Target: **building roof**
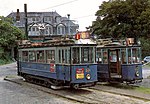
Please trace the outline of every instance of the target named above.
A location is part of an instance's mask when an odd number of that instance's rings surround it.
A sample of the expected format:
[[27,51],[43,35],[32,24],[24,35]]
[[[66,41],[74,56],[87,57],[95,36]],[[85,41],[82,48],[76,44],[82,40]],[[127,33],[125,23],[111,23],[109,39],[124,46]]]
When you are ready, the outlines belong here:
[[[28,17],[37,16],[61,16],[56,12],[28,12],[27,15]],[[14,18],[12,17],[16,17],[17,12],[13,12],[11,13],[6,17]],[[24,12],[19,12],[20,17],[22,17],[23,18],[25,14]]]
[[[56,12],[28,12],[27,15],[28,18],[35,17],[41,17],[39,18],[45,17],[52,16],[55,21],[56,17],[60,17],[60,21],[63,21],[60,23],[67,23],[68,19],[67,17],[63,17],[60,15],[55,11]],[[17,24],[18,28],[20,24],[20,26],[21,27],[24,27],[25,19],[24,20],[25,14],[24,12],[19,12],[20,18],[20,20],[18,24],[19,24],[18,26]],[[11,13],[6,17],[12,18],[15,22],[16,18],[17,12],[13,12]],[[75,26],[79,27],[79,25],[74,23],[72,20],[70,23],[70,26]]]

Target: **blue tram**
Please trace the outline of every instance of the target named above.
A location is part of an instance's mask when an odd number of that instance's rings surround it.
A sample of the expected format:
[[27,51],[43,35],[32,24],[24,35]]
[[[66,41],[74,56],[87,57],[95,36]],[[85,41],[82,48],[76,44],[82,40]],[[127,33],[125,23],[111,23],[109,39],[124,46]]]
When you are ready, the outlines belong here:
[[23,77],[27,81],[35,83],[39,83],[44,84],[47,86],[68,86],[76,89],[81,87],[92,86],[96,84],[97,80],[97,73],[96,54],[95,56],[96,50],[96,44],[90,40],[88,39],[81,39],[77,40],[73,39],[57,39],[53,40],[50,40],[46,42],[36,43],[21,44],[19,47],[18,51],[19,55],[18,66],[18,75]]
[[141,54],[141,46],[137,44],[134,44],[132,40],[134,39],[130,38],[126,41],[118,42],[113,42],[104,40],[104,42],[102,42],[106,44],[99,44],[97,47],[97,59],[96,59],[98,64],[97,68],[98,74],[98,80],[101,81],[107,81],[112,83],[117,82],[121,83],[123,82],[130,83],[141,82],[143,78],[142,77],[142,71]]

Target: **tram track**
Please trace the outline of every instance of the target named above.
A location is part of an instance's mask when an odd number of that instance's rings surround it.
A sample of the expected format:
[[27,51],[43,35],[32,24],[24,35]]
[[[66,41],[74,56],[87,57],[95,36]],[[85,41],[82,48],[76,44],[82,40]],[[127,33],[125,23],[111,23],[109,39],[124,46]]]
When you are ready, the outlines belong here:
[[26,82],[27,81],[23,81],[22,77],[21,79],[14,79],[6,77],[5,79],[4,77],[4,80],[12,82],[21,86],[24,86],[31,87],[38,90],[43,92],[46,93],[50,94],[66,99],[77,103],[92,104],[99,104],[97,103],[104,104],[108,104],[110,103],[103,102],[99,100],[95,101],[97,100],[94,100],[91,98],[80,95],[80,93],[81,91],[83,95],[84,91],[86,93],[91,93],[87,90],[81,89],[77,90],[65,89],[55,90],[45,87],[41,86],[43,85],[38,85]]
[[[33,84],[26,82],[21,79],[13,79],[5,78],[5,80],[10,81],[17,84],[24,86],[31,87],[38,90],[43,92],[46,93],[63,98],[67,100],[69,100],[75,103],[93,104],[115,104],[121,102],[125,102],[128,100],[125,100],[130,98],[125,98],[125,99],[121,96],[125,96],[127,95],[123,95],[119,94],[106,91],[105,91],[102,89],[97,89],[97,85],[96,87],[84,88],[76,90],[72,89],[65,88],[63,89],[57,90],[53,90],[49,88]],[[117,101],[119,97],[119,99],[122,99],[119,102]],[[139,99],[143,101],[147,99]],[[128,104],[126,103],[121,103],[124,104]],[[136,98],[134,97],[134,99],[138,99]],[[129,97],[131,96],[126,96]],[[141,103],[136,103],[139,104]],[[134,100],[133,101],[134,103]]]
[[[100,91],[110,93],[117,95],[125,96],[135,98],[136,99],[140,99],[146,101],[150,101],[150,98],[145,96],[143,96],[147,94],[139,95],[140,94],[136,92],[135,94],[135,91],[133,91],[125,89],[117,88],[110,86],[103,85],[99,84],[98,84],[94,87],[93,87],[88,88],[96,91]],[[140,86],[136,86],[132,85],[134,86],[130,85],[133,87],[138,87]],[[112,89],[114,90],[111,90]]]

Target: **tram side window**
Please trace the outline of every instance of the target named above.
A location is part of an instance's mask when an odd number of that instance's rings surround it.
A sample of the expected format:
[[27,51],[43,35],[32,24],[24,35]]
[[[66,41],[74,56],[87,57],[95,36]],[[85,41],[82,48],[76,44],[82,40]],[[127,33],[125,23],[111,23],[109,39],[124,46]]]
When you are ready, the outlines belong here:
[[140,52],[139,48],[133,48],[132,51],[132,57],[133,63],[139,63],[140,61]]
[[35,51],[29,51],[29,62],[36,62],[36,58]]
[[22,52],[20,51],[18,51],[19,57],[18,56],[18,61],[22,61]]
[[59,50],[59,63],[65,63],[64,50]]
[[96,62],[101,63],[102,62],[101,53],[101,49],[99,48],[97,48],[97,53],[96,58]]
[[89,63],[93,62],[93,48],[89,47],[84,48],[86,47],[81,48],[82,50],[81,54],[82,58],[81,59],[82,63]]
[[23,61],[27,62],[28,60],[28,51],[23,51],[22,54],[22,61]]
[[55,63],[55,51],[53,50],[47,50],[46,53],[47,57],[46,55],[47,59],[47,63]]
[[121,56],[122,54],[121,59],[122,63],[125,64],[127,63],[126,58],[126,49],[122,49],[121,52]]
[[128,49],[128,63],[131,64],[132,62],[131,53],[132,55],[131,50],[132,49]]
[[80,57],[79,59],[80,56],[79,47],[74,47],[72,50],[72,63],[75,64],[81,62],[79,61]]
[[62,49],[60,50],[59,51],[59,63],[69,63],[70,53],[71,52],[67,49]]
[[70,59],[70,51],[66,49],[65,52],[65,63],[69,63]]
[[61,50],[59,50],[59,63],[61,63],[61,58],[62,60],[61,55]]
[[44,50],[41,50],[36,52],[37,54],[37,62],[44,63],[45,62],[44,55]]
[[108,63],[108,54],[106,49],[104,49],[103,52],[103,63]]

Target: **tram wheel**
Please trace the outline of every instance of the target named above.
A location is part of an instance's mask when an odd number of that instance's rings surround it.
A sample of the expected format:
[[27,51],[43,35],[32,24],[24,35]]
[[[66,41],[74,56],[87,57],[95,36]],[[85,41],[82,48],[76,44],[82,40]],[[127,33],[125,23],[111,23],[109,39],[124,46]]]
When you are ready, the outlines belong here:
[[58,86],[62,84],[62,81],[59,81],[55,79],[50,79],[49,82],[51,85]]

